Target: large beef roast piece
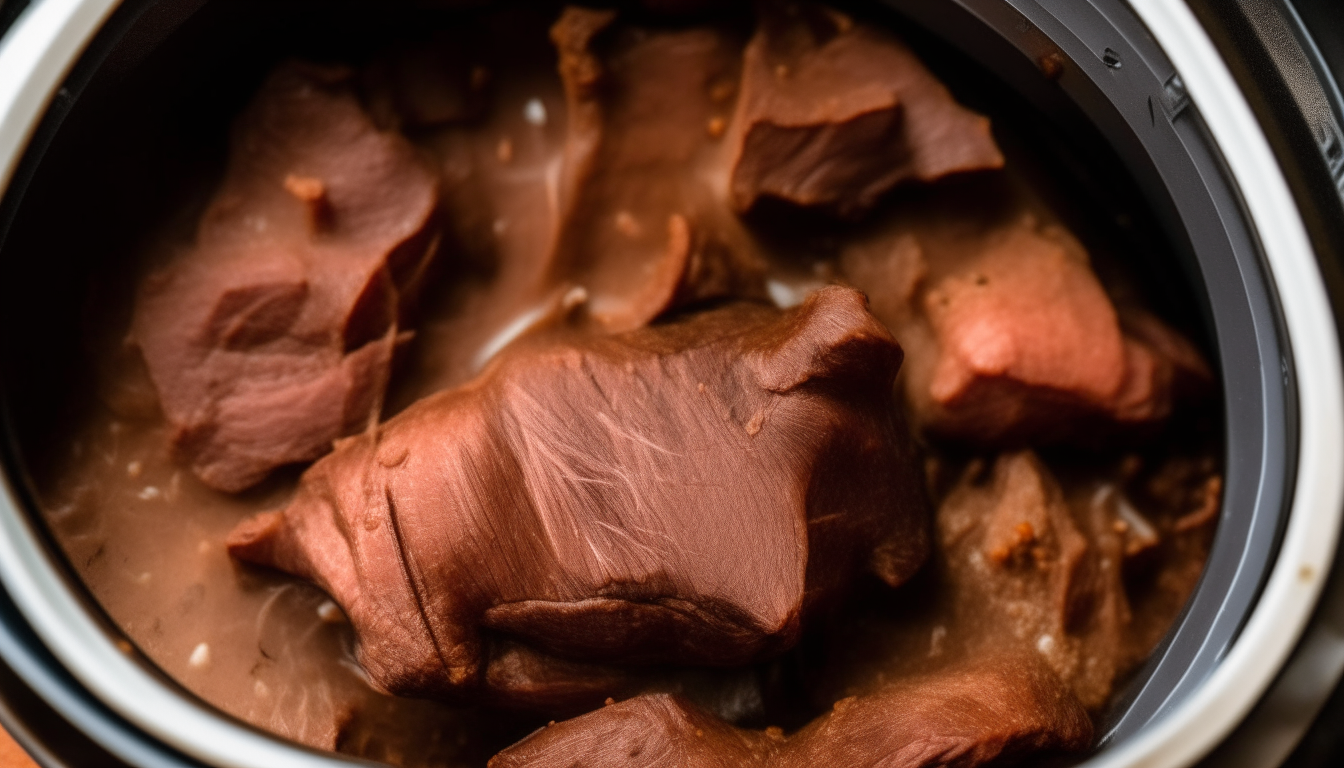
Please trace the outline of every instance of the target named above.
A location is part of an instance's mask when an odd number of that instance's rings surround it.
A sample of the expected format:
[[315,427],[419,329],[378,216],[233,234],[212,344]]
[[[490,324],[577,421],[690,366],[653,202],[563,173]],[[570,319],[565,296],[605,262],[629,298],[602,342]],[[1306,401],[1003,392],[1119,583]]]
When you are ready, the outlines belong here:
[[360,659],[377,685],[398,694],[452,696],[480,683],[487,651],[482,630],[509,635],[559,657],[615,663],[742,664],[785,649],[796,640],[803,615],[841,592],[856,573],[866,570],[895,586],[912,574],[927,554],[928,522],[911,444],[889,391],[901,360],[900,348],[853,289],[832,286],[789,312],[745,302],[611,337],[558,331],[516,341],[472,384],[425,398],[372,433],[351,439],[307,471],[290,506],[243,522],[229,540],[233,555],[314,580],[342,605],[357,631]]

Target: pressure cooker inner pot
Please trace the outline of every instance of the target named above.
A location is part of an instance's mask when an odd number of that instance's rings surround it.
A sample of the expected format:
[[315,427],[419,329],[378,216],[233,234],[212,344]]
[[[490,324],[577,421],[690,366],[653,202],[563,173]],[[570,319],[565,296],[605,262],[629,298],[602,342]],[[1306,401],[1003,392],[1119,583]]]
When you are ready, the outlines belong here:
[[[1040,707],[1038,743],[1081,757],[1130,737],[1197,688],[1234,641],[1273,559],[1294,461],[1293,380],[1272,286],[1235,192],[1178,75],[1123,3],[1099,0],[1048,14],[1031,2],[720,6],[653,2],[609,12],[520,3],[127,2],[117,10],[56,96],[3,202],[3,368],[10,482],[116,646],[162,672],[165,685],[258,729],[314,748],[396,764],[479,764],[523,738],[508,760],[548,759],[548,731],[607,750],[603,712],[643,718],[641,706],[671,707],[688,733],[799,761],[892,707],[924,712],[997,679],[1009,708]],[[750,527],[737,541],[668,528],[650,538],[619,514],[568,550],[555,508],[690,509],[742,513],[721,500],[747,488]],[[475,469],[436,491],[461,506],[515,499],[497,530],[453,506],[454,539],[420,516],[421,459]],[[827,565],[796,571],[796,602],[771,629],[756,584],[770,584],[777,539]],[[686,415],[717,397],[732,438],[687,438]],[[955,352],[986,333],[1009,362],[987,373]],[[585,587],[572,558],[595,558],[618,579]],[[769,527],[784,503],[797,505],[805,535]],[[772,446],[804,457],[760,467],[744,459]],[[934,142],[919,145],[921,110],[938,115]],[[281,449],[256,448],[279,429],[301,432]],[[305,254],[282,268],[266,253],[292,246]],[[786,344],[819,345],[787,368]],[[671,558],[639,577],[626,563]],[[373,262],[371,289],[348,287]],[[317,428],[302,419],[339,403]],[[377,559],[391,545],[400,571]],[[834,508],[836,531],[815,521]]]

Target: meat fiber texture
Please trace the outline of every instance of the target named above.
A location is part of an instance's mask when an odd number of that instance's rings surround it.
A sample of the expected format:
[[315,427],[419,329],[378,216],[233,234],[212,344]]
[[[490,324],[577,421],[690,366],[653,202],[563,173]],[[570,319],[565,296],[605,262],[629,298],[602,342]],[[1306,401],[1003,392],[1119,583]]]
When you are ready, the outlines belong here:
[[675,766],[686,768],[805,768],[833,765],[854,768],[931,768],[938,765],[971,768],[1028,754],[1038,758],[1053,752],[1078,752],[1090,746],[1093,728],[1086,714],[1048,669],[1030,657],[995,657],[957,669],[907,679],[868,695],[842,699],[828,712],[789,738],[777,729],[743,730],[701,711],[678,697],[665,695],[640,696],[543,729],[491,759],[489,768]]
[[873,232],[848,246],[841,263],[845,277],[872,297],[874,313],[892,329],[908,353],[902,384],[916,424],[934,436],[981,446],[1084,442],[1163,422],[1178,397],[1205,392],[1213,377],[1197,350],[1188,341],[1148,312],[1134,307],[1117,310],[1092,269],[1087,251],[1070,232],[1027,203],[1009,197],[973,211],[954,197],[934,197],[905,206]]
[[761,5],[758,30],[746,48],[735,125],[735,156],[732,161],[731,194],[736,209],[746,212],[764,197],[800,205],[830,209],[844,217],[866,213],[882,194],[903,180],[933,181],[953,173],[1002,168],[1004,159],[990,134],[989,120],[958,105],[949,92],[898,39],[823,6],[804,2]]
[[280,465],[310,461],[329,451],[334,439],[363,429],[378,419],[395,345],[405,325],[411,300],[436,247],[437,178],[402,136],[376,129],[352,93],[348,71],[289,62],[276,69],[235,125],[226,176],[199,222],[194,244],[141,284],[131,334],[142,353],[172,431],[172,446],[206,484],[225,491],[245,490]]
[[928,518],[914,454],[889,390],[901,360],[901,350],[852,289],[832,286],[790,312],[742,303],[624,334],[523,338],[470,384],[423,399],[372,434],[353,438],[308,470],[290,506],[243,522],[229,538],[234,556],[314,580],[346,610],[358,637],[358,657],[375,685],[396,694],[461,698],[484,683],[489,633],[503,633],[559,657],[622,664],[738,665],[780,652],[796,641],[804,614],[841,593],[858,572],[869,571],[893,586],[908,578],[926,558]]

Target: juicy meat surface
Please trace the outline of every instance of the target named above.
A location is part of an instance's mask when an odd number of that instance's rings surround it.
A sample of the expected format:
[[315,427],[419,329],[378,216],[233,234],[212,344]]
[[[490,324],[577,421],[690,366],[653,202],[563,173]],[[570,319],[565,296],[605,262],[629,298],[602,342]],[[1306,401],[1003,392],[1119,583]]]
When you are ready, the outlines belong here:
[[589,296],[588,312],[605,329],[619,331],[641,326],[672,307],[710,298],[763,296],[764,266],[753,239],[733,215],[717,177],[725,176],[722,139],[731,113],[741,65],[741,42],[729,31],[710,26],[674,30],[637,28],[618,22],[616,11],[567,8],[551,30],[567,101],[567,138],[558,182],[559,222],[548,282],[581,285]]
[[280,465],[313,460],[329,450],[334,439],[365,428],[378,418],[394,350],[416,288],[435,249],[436,177],[401,136],[377,130],[352,93],[348,71],[289,62],[275,71],[235,125],[226,177],[200,220],[193,245],[141,284],[131,327],[172,430],[173,448],[207,485],[230,492],[248,488]]
[[765,196],[800,205],[825,207],[847,216],[866,212],[887,189],[904,180],[932,181],[953,173],[1002,167],[1004,160],[991,135],[988,120],[962,107],[905,45],[888,34],[821,5],[803,4],[762,4],[759,28],[745,50],[740,100],[737,107],[735,156],[732,162],[731,193],[736,209],[746,212]]
[[867,695],[839,700],[829,712],[788,738],[776,729],[757,731],[740,729],[699,710],[676,696],[643,695],[543,729],[491,759],[489,768],[521,768],[580,765],[591,768],[676,765],[686,768],[808,768],[827,764],[852,768],[915,768],[942,766],[969,768],[1021,755],[1081,751],[1090,745],[1093,727],[1085,712],[1048,669],[1030,657],[1000,657],[895,683]]
[[909,204],[876,232],[849,247],[841,262],[845,277],[871,296],[874,314],[891,328],[908,353],[902,378],[906,397],[918,426],[937,436],[982,446],[1094,439],[1100,425],[1119,428],[1153,424],[1167,418],[1178,393],[1206,388],[1212,376],[1193,345],[1153,316],[1134,309],[1119,314],[1091,268],[1086,250],[1065,228],[1045,220],[1028,206],[1002,202],[997,210],[970,212],[951,195]]
[[358,656],[375,683],[391,693],[458,696],[482,678],[483,629],[505,634],[562,657],[620,663],[741,664],[782,650],[795,642],[804,612],[836,596],[860,569],[898,585],[916,570],[927,552],[927,520],[912,448],[889,392],[902,352],[856,291],[838,286],[821,290],[794,311],[740,303],[613,337],[584,334],[526,337],[500,355],[481,377],[461,388],[425,398],[369,435],[352,438],[305,473],[296,497],[285,510],[244,521],[229,538],[233,555],[312,579],[343,606],[358,636]]

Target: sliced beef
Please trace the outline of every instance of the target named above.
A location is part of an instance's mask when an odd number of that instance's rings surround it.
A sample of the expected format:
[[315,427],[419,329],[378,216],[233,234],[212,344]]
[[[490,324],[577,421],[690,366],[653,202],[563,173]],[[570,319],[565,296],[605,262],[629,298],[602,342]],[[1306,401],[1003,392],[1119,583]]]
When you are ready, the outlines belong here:
[[549,280],[581,286],[587,293],[589,314],[609,331],[636,328],[672,307],[710,298],[763,295],[764,265],[748,232],[737,222],[713,179],[723,175],[722,146],[736,91],[741,63],[741,42],[730,32],[713,26],[673,30],[636,28],[617,22],[616,12],[567,8],[552,29],[568,106],[568,133],[558,189],[560,220]]
[[473,383],[420,401],[370,435],[353,438],[308,471],[288,508],[244,522],[229,539],[234,556],[313,579],[342,605],[359,635],[359,657],[375,683],[392,693],[457,696],[481,681],[481,627],[514,637],[556,656],[616,663],[741,664],[781,650],[795,642],[804,613],[836,595],[864,568],[894,586],[919,566],[927,546],[921,484],[901,419],[888,394],[902,353],[852,289],[832,287],[787,312],[743,303],[617,336],[582,334],[524,338],[507,350]]
[[206,484],[235,492],[254,484],[277,466],[315,459],[330,449],[333,439],[364,429],[378,417],[394,348],[421,277],[435,248],[434,213],[438,198],[436,178],[404,138],[376,129],[353,95],[346,71],[290,62],[279,67],[235,125],[226,177],[199,222],[195,243],[161,271],[143,280],[131,328],[172,429],[172,446]]
[[490,768],[581,765],[590,768],[677,765],[686,768],[787,768],[832,765],[860,768],[970,767],[1007,762],[1018,756],[1081,751],[1090,745],[1093,726],[1084,711],[1050,671],[1031,657],[1000,657],[894,683],[866,696],[842,699],[832,710],[789,738],[775,728],[760,732],[739,729],[702,712],[676,696],[657,695],[637,697],[546,728],[492,758]]
[[600,707],[606,702],[640,695],[667,694],[681,696],[703,710],[733,722],[764,719],[767,695],[759,668],[755,665],[728,669],[710,666],[642,665],[637,666],[589,661],[577,661],[541,651],[531,645],[506,638],[494,637],[487,642],[486,681],[481,692],[483,701],[492,708],[528,712],[553,719],[573,717]]
[[866,212],[885,191],[904,180],[932,181],[952,173],[1001,167],[1004,161],[990,133],[988,120],[957,105],[947,90],[898,39],[821,5],[805,3],[762,4],[759,29],[745,50],[741,95],[737,108],[731,182],[732,200],[739,211],[746,211],[767,196],[799,205],[829,208],[847,216]]
[[1031,657],[998,653],[988,653],[981,659],[930,674],[889,684],[870,695],[839,700],[831,711],[792,737],[778,765],[801,768],[824,764],[879,768],[926,766],[975,766],[1010,762],[1023,754],[1041,758],[1053,752],[1079,752],[1091,745],[1092,725],[1084,710],[1050,670]]
[[1192,345],[1152,315],[1133,309],[1120,316],[1092,270],[1084,247],[1065,229],[1025,204],[1003,204],[998,212],[969,212],[950,196],[917,202],[847,250],[841,265],[846,277],[872,297],[874,313],[892,329],[908,352],[902,385],[918,424],[938,437],[984,446],[1097,440],[1097,436],[1160,422],[1170,414],[1175,395],[1206,391],[1212,375]]

